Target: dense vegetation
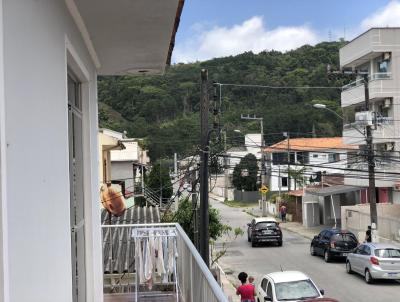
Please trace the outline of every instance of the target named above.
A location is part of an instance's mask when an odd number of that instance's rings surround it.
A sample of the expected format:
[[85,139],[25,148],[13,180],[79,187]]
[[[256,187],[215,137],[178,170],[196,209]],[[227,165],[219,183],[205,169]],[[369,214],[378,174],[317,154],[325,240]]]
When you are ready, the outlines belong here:
[[[193,154],[199,141],[199,129],[200,69],[208,68],[210,82],[280,86],[320,86],[339,87],[350,80],[342,76],[328,75],[326,65],[338,66],[338,51],[344,42],[326,42],[313,46],[305,46],[285,53],[271,51],[255,54],[248,52],[238,55],[190,64],[179,64],[171,66],[164,76],[141,76],[103,77],[99,78],[99,114],[100,126],[122,131],[127,129],[129,137],[144,137],[152,160],[162,157],[170,157],[175,151],[182,157]],[[341,121],[327,111],[314,109],[311,105],[313,100],[322,100],[331,108],[340,112],[340,89],[308,89],[298,88],[278,89],[223,86],[222,90],[221,123],[228,133],[228,146],[237,144],[239,136],[232,131],[239,128],[244,132],[248,131],[259,132],[259,124],[241,120],[240,114],[254,114],[264,117],[265,140],[268,145],[282,139],[281,131],[289,131],[292,137],[299,136],[309,136],[314,129],[317,136],[327,136],[340,135]]]

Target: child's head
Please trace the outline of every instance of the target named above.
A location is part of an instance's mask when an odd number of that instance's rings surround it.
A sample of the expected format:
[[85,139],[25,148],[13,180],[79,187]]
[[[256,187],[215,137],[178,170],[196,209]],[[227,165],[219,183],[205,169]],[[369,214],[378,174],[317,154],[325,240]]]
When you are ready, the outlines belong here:
[[249,283],[253,283],[254,281],[254,277],[252,276],[250,276],[248,277]]
[[248,277],[247,273],[244,272],[240,272],[242,273],[239,273],[238,278],[241,282],[242,284],[246,283],[247,277]]

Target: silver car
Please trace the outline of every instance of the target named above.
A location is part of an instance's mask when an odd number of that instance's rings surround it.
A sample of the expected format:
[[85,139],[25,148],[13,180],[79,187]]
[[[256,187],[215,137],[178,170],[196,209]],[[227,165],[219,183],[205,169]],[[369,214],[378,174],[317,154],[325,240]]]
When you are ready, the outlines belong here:
[[363,275],[367,283],[373,283],[374,279],[400,279],[400,248],[392,244],[374,243],[365,243],[358,246],[355,250],[347,256],[346,263],[346,271],[350,274],[353,272]]

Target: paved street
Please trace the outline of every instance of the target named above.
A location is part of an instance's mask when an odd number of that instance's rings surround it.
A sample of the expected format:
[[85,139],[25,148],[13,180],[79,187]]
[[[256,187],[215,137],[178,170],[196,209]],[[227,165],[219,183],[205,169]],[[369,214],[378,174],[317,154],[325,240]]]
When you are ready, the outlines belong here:
[[279,271],[281,267],[285,270],[299,270],[309,275],[317,284],[320,288],[325,289],[326,296],[335,298],[342,302],[378,302],[399,301],[400,293],[400,283],[389,281],[384,281],[371,285],[366,284],[361,276],[355,275],[348,275],[345,270],[344,262],[325,263],[322,258],[309,256],[309,246],[310,240],[289,231],[283,231],[284,240],[283,247],[267,246],[252,248],[246,238],[247,224],[253,218],[240,208],[235,208],[229,207],[216,200],[212,199],[210,201],[213,206],[219,210],[225,222],[233,227],[240,227],[245,231],[245,235],[230,244],[227,254],[220,260],[220,264],[223,269],[228,272],[232,272],[229,278],[236,283],[237,274],[241,271],[245,271],[256,278],[256,284],[264,274],[275,271]]

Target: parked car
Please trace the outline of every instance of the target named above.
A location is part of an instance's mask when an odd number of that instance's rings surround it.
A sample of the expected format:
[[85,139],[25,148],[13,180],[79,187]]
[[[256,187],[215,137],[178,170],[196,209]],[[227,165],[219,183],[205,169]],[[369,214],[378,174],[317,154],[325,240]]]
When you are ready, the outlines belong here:
[[319,255],[323,256],[325,261],[328,262],[332,260],[335,257],[339,258],[340,257],[344,258],[358,246],[358,241],[356,237],[352,232],[335,228],[331,229],[326,229],[321,231],[319,235],[315,236],[311,242],[310,249],[310,254],[313,256]]
[[264,243],[275,242],[278,246],[282,246],[282,232],[276,219],[272,217],[261,217],[259,218],[254,218],[248,225],[248,242],[251,242],[252,247],[254,247],[260,243]]
[[308,299],[303,302],[339,302],[338,300],[330,298],[324,297],[323,298],[309,299]]
[[319,289],[316,285],[308,276],[301,272],[297,271],[284,271],[282,272],[276,272],[265,275],[261,280],[256,290],[258,301],[271,301],[275,302],[284,301],[296,301],[323,297],[324,291]]
[[363,243],[355,251],[347,256],[346,263],[346,271],[350,274],[353,272],[363,275],[367,283],[372,283],[376,279],[387,279],[400,280],[400,248],[392,244],[374,243]]

